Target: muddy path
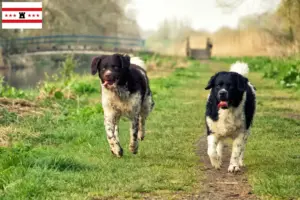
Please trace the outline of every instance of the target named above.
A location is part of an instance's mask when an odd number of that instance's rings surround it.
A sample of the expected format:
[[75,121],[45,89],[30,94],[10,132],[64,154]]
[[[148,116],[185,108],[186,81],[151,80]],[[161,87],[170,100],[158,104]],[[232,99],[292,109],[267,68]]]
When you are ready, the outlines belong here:
[[224,144],[224,149],[223,164],[220,170],[216,170],[211,166],[209,158],[207,154],[207,146],[206,137],[204,134],[199,140],[197,146],[197,153],[200,157],[200,160],[203,164],[200,168],[204,175],[204,179],[200,183],[200,188],[202,188],[198,195],[194,195],[187,199],[218,200],[239,199],[243,200],[247,199],[252,200],[259,199],[252,192],[251,186],[249,184],[245,173],[247,172],[247,167],[243,167],[240,172],[236,174],[228,173],[227,170],[229,163],[231,150],[231,146],[228,142]]

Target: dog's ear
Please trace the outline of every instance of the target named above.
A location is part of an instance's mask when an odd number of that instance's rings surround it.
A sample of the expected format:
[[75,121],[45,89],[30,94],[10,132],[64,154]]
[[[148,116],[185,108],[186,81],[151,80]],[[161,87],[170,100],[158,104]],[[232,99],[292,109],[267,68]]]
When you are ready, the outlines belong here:
[[122,68],[128,68],[130,65],[130,56],[126,55],[123,55],[119,54],[118,57],[120,58],[122,66]]
[[216,75],[212,76],[208,82],[207,87],[206,85],[205,90],[208,90],[212,88],[213,86],[214,88],[214,83],[216,78],[218,74],[214,74]]
[[243,75],[238,75],[237,78],[237,86],[238,90],[242,92],[246,91],[247,87],[248,79],[242,76]]
[[94,57],[92,60],[91,67],[91,74],[94,75],[98,72],[99,68],[99,65],[101,61],[104,57],[105,56],[96,56],[98,57]]

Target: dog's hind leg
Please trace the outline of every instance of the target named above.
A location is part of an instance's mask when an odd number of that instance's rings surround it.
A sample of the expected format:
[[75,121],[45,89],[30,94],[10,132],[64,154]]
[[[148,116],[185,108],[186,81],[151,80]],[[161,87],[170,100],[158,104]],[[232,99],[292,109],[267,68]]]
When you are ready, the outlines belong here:
[[144,140],[145,134],[145,128],[146,120],[148,116],[152,111],[154,107],[155,104],[153,100],[151,95],[149,95],[146,99],[146,100],[143,104],[142,109],[139,116],[139,126],[138,139],[140,140]]
[[[120,144],[118,136],[118,118],[114,115],[106,115],[104,120],[105,130],[106,128],[107,139],[110,146],[111,152],[118,157],[122,157],[123,155],[123,150]],[[117,133],[116,131],[117,129]]]
[[130,130],[130,145],[129,150],[134,154],[136,154],[138,151],[138,139],[139,123],[139,115],[137,114],[133,117]]
[[139,117],[139,124],[138,139],[140,140],[144,140],[145,134],[145,124],[146,118],[142,113]]

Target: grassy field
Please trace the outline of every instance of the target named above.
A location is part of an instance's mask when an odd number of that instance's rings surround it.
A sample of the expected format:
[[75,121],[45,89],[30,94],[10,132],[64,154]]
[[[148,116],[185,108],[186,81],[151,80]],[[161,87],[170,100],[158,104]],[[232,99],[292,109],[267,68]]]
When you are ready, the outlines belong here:
[[[204,110],[207,93],[204,88],[210,76],[215,72],[222,69],[229,69],[227,64],[214,62],[201,64],[195,61],[180,61],[174,63],[170,58],[163,59],[157,57],[155,62],[146,57],[148,63],[154,62],[149,73],[156,106],[147,123],[147,133],[144,141],[140,142],[139,152],[136,156],[131,154],[128,149],[129,139],[129,124],[127,120],[122,120],[120,130],[120,139],[125,151],[123,158],[119,159],[112,156],[107,143],[103,123],[103,113],[100,101],[99,78],[88,75],[79,77],[75,75],[61,83],[48,83],[43,86],[39,101],[33,101],[36,92],[25,95],[21,92],[13,93],[8,88],[7,96],[18,95],[23,98],[31,100],[37,106],[30,108],[36,113],[24,117],[24,112],[14,111],[7,107],[1,109],[0,155],[0,199],[99,199],[103,197],[140,198],[147,196],[157,196],[169,198],[175,195],[180,199],[181,195],[197,192],[201,187],[201,178],[206,175],[199,170],[199,156],[195,153],[197,140],[204,134]],[[274,198],[280,199],[300,197],[300,147],[299,143],[300,129],[300,95],[292,89],[283,89],[276,85],[275,81],[264,79],[261,73],[251,72],[250,79],[258,89],[258,105],[256,117],[245,155],[245,163],[248,169],[247,175],[253,188],[254,193],[267,199]],[[70,96],[74,98],[67,99],[63,96]],[[155,71],[161,73],[160,77]],[[180,68],[175,69],[178,64]]]

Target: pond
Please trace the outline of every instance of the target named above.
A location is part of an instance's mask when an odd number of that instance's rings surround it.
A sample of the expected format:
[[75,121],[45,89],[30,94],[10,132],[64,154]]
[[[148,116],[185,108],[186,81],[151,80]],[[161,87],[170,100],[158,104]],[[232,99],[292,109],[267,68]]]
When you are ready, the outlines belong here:
[[[4,69],[0,69],[0,74],[4,79],[5,83],[18,89],[27,89],[36,87],[40,81],[44,81],[46,77],[45,72],[50,76],[58,73],[59,69],[62,67],[62,63],[65,59],[67,55],[59,55],[57,56],[33,56],[35,57],[30,59],[32,59],[31,65],[29,66],[14,65],[10,68]],[[94,55],[81,55],[79,56],[75,56],[74,58],[77,64],[75,69],[75,73],[81,74],[90,73],[90,64],[91,60]]]

